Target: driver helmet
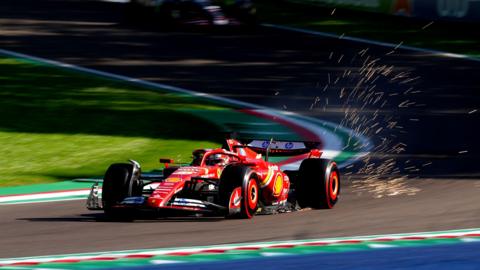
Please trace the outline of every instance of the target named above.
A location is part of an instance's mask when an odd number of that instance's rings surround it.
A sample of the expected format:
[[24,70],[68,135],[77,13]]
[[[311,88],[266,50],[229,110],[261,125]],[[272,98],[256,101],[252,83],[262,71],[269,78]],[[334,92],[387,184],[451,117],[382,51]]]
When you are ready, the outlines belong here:
[[213,154],[209,159],[209,165],[216,165],[223,166],[228,164],[229,159],[227,155],[219,154]]

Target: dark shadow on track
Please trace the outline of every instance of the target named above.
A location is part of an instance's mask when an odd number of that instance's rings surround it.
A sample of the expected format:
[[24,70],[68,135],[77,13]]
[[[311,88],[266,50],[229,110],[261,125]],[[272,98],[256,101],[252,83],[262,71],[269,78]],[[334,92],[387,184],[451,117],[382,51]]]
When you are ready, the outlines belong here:
[[21,221],[40,222],[54,222],[52,223],[61,222],[87,222],[126,223],[133,223],[131,222],[140,223],[173,223],[180,222],[178,223],[189,222],[218,222],[226,219],[223,217],[162,217],[151,215],[138,215],[134,216],[132,220],[114,220],[110,219],[103,214],[99,213],[93,214],[83,214],[78,216],[70,217],[44,217],[26,218],[22,218],[16,219]]

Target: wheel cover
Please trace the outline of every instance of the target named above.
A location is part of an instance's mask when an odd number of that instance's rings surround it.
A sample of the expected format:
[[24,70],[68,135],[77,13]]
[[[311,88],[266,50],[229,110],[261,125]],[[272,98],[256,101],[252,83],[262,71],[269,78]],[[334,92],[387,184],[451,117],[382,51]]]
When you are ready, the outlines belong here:
[[337,199],[339,190],[339,180],[338,173],[335,171],[334,171],[330,173],[329,182],[329,192],[331,200],[334,201]]
[[247,200],[248,208],[252,210],[256,209],[258,201],[258,185],[255,179],[250,179],[248,184],[247,195]]
[[240,187],[236,187],[232,192],[230,196],[229,204],[229,208],[232,209],[237,209],[241,207],[241,189]]

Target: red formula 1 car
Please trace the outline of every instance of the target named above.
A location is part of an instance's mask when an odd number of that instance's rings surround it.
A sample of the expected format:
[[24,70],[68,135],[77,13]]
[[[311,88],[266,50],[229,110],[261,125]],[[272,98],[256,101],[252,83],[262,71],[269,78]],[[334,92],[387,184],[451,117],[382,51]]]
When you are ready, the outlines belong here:
[[[102,190],[101,201],[98,195],[98,184],[93,185],[86,207],[93,210],[103,209],[106,215],[112,217],[120,217],[125,216],[136,210],[151,210],[164,216],[174,213],[184,215],[197,214],[245,218],[251,218],[257,214],[268,214],[295,211],[304,208],[332,208],[338,200],[340,192],[340,174],[335,162],[321,158],[322,153],[317,147],[317,143],[297,142],[279,142],[251,140],[245,143],[229,138],[221,149],[201,149],[193,151],[193,159],[191,164],[183,166],[168,166],[173,161],[166,159],[159,160],[166,165],[162,175],[141,174],[140,166],[137,162],[112,164],[105,173]],[[271,156],[297,156],[304,157],[298,170],[282,171],[277,164],[267,161]]]

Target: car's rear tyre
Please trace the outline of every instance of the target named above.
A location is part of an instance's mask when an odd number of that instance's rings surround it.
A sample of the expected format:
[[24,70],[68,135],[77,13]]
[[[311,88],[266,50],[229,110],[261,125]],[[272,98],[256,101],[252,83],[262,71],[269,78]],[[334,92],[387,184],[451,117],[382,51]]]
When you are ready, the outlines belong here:
[[338,168],[335,162],[327,159],[305,159],[301,164],[298,174],[298,178],[296,182],[296,196],[298,204],[303,208],[308,207],[319,209],[330,209],[337,203],[340,193],[340,176]]
[[108,218],[117,219],[131,219],[131,211],[114,207],[123,201],[127,197],[138,196],[142,196],[143,182],[139,179],[140,171],[136,173],[134,171],[134,165],[132,164],[116,163],[118,164],[112,164],[106,171],[102,187],[102,201],[105,214]]
[[252,169],[246,166],[238,165],[228,165],[223,171],[220,179],[219,190],[219,196],[220,204],[228,209],[226,216],[228,217],[241,218],[245,218],[249,219],[253,217],[257,211],[260,199],[260,188],[257,176]]

